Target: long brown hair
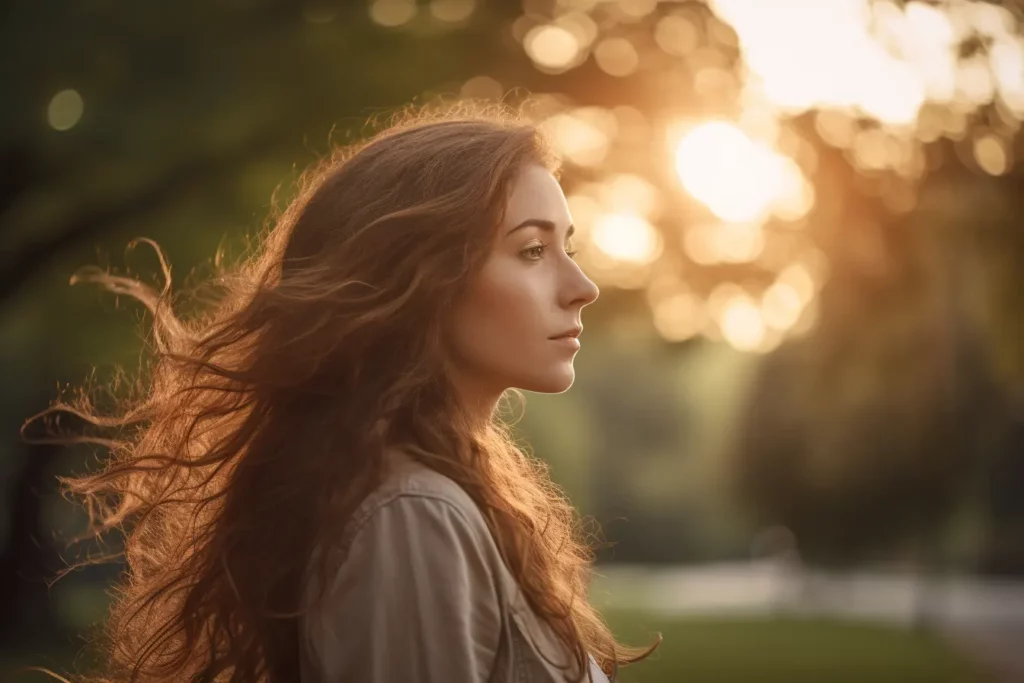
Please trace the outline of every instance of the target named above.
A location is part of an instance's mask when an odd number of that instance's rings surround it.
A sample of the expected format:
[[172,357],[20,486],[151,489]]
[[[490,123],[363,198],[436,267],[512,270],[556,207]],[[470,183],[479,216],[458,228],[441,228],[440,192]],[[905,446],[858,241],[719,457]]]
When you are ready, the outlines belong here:
[[144,239],[159,255],[165,283],[160,291],[136,280],[88,267],[71,281],[92,282],[140,301],[152,315],[148,361],[113,414],[99,414],[85,390],[69,403],[59,399],[25,423],[62,411],[116,435],[51,435],[43,440],[98,445],[110,452],[98,473],[60,478],[63,492],[83,500],[91,522],[85,538],[121,531],[127,570],[93,646],[102,654],[101,670],[87,681],[298,681],[298,624],[304,564],[321,539],[338,538],[355,505],[381,482],[384,446],[399,444],[412,456],[457,481],[479,505],[507,564],[533,607],[574,652],[581,671],[589,651],[607,673],[649,655],[661,641],[646,649],[620,646],[586,597],[594,554],[574,509],[549,478],[546,466],[517,447],[508,426],[496,414],[485,428],[473,427],[447,379],[444,331],[450,309],[487,255],[515,173],[524,163],[535,162],[557,171],[557,159],[541,134],[521,115],[499,107],[405,110],[366,142],[339,148],[300,178],[297,197],[269,221],[255,248],[229,268],[217,263],[214,305],[186,320],[175,314],[169,268],[157,243]]

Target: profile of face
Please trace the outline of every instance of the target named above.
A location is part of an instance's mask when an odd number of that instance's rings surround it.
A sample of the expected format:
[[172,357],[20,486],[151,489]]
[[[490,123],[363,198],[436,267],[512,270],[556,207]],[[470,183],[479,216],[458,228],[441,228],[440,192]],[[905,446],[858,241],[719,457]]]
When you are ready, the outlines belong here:
[[454,308],[451,333],[453,357],[461,381],[483,395],[496,396],[508,388],[547,393],[564,392],[574,381],[574,358],[580,347],[581,310],[598,298],[599,290],[571,257],[572,220],[566,200],[557,179],[544,167],[536,164],[524,165],[513,181],[502,224],[496,230],[491,250],[482,267]]

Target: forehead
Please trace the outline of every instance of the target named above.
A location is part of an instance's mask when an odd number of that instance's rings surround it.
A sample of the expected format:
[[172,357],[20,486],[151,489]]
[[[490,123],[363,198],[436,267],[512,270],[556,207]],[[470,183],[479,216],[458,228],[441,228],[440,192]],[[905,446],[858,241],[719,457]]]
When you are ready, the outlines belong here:
[[565,198],[559,183],[547,169],[537,164],[528,164],[521,169],[514,180],[506,207],[504,223],[508,226],[514,226],[529,218],[540,218],[550,220],[559,226],[568,225],[571,221]]

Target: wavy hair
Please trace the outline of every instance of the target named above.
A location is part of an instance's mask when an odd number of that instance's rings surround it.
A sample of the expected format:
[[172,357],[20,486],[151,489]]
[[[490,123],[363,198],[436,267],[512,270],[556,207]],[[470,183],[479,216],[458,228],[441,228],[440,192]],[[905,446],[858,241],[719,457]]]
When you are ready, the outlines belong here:
[[576,664],[585,671],[588,651],[608,674],[655,651],[619,645],[586,597],[594,555],[581,522],[540,461],[520,449],[498,412],[485,427],[475,426],[458,403],[446,369],[444,334],[451,308],[486,258],[516,171],[530,161],[557,172],[557,159],[538,129],[517,112],[462,104],[455,108],[404,110],[366,141],[338,148],[301,176],[296,197],[266,223],[255,245],[230,268],[217,255],[213,302],[187,320],[174,313],[170,269],[157,243],[141,237],[159,256],[165,284],[159,289],[88,266],[72,277],[139,300],[153,316],[145,350],[151,355],[111,414],[97,411],[85,390],[69,403],[58,399],[23,425],[59,412],[72,413],[90,426],[83,435],[48,434],[44,441],[93,444],[109,452],[98,472],[59,479],[64,495],[81,500],[89,515],[89,529],[79,540],[118,530],[127,567],[106,618],[90,644],[101,654],[99,670],[85,674],[84,681],[297,681],[299,661],[298,629],[305,562],[322,539],[338,538],[356,505],[382,481],[384,447],[398,445],[418,460],[458,482],[480,507],[502,554],[531,605],[575,654]]

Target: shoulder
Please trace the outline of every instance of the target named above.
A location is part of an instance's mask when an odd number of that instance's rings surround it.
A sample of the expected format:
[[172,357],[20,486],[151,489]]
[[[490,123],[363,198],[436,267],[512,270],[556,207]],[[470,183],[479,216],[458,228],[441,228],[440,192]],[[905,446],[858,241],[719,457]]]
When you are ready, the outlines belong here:
[[507,616],[505,581],[488,527],[472,499],[454,481],[418,463],[401,459],[390,468],[384,482],[360,504],[346,528],[340,562],[323,576],[313,572],[307,585],[306,611],[301,627],[308,640],[307,666],[322,673],[318,680],[484,681],[495,665]]
[[376,494],[386,497],[392,495],[415,495],[444,500],[466,512],[476,508],[476,504],[465,490],[457,483],[447,476],[416,460],[401,450],[391,448],[385,455],[390,472]]
[[[478,506],[465,490],[452,479],[397,450],[387,451],[388,473],[382,484],[363,500],[353,513],[340,540],[341,550],[345,555],[355,538],[370,531],[367,527],[373,527],[373,533],[401,533],[414,535],[426,527],[442,530],[441,537],[447,537],[453,542],[472,543],[487,547],[493,545],[491,534]],[[398,511],[404,523],[400,525],[381,525],[385,517],[395,518]]]

